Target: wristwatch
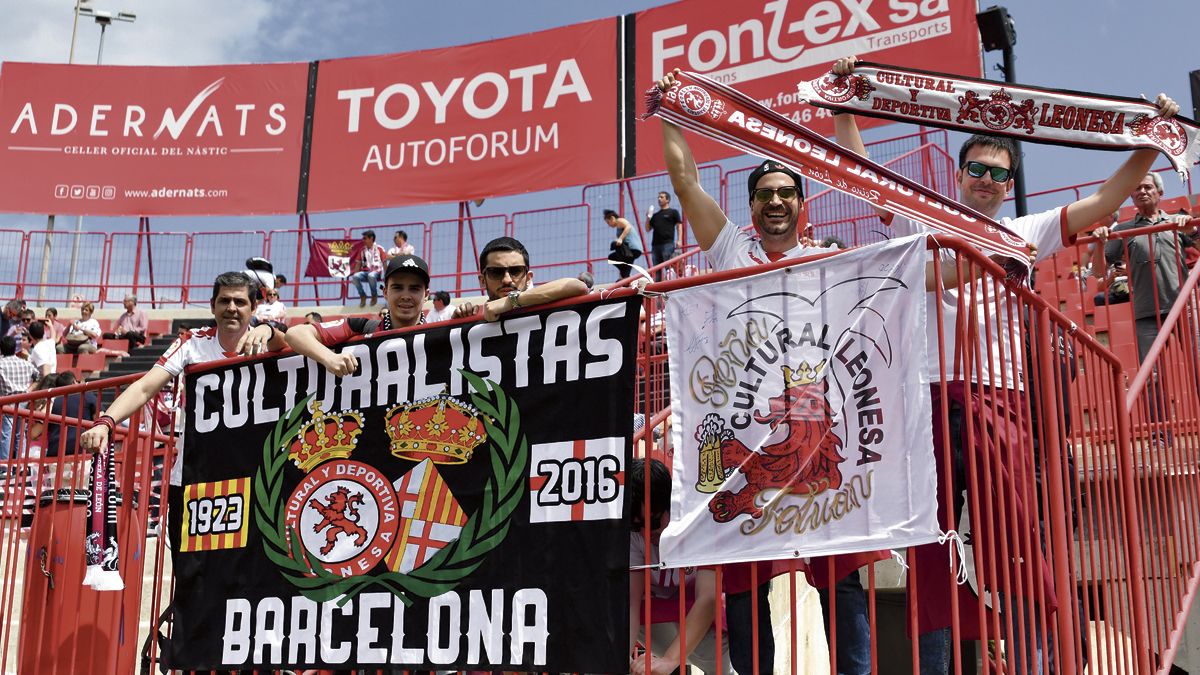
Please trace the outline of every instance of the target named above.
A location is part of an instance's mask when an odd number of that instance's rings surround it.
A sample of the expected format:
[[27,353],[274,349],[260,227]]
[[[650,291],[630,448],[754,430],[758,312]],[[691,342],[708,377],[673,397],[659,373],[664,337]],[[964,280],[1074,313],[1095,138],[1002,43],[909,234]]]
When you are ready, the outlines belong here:
[[507,296],[511,303],[512,308],[520,308],[521,306],[519,300],[521,293],[518,289],[513,291],[509,292]]

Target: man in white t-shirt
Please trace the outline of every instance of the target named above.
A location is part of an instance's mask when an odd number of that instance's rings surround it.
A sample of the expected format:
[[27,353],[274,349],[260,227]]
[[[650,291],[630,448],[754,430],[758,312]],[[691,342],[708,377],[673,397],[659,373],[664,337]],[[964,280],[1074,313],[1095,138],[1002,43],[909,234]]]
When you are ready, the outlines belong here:
[[39,321],[33,321],[28,328],[30,338],[33,344],[30,350],[29,361],[38,371],[39,377],[55,373],[57,366],[57,354],[54,340],[46,336],[46,325]]
[[261,321],[282,321],[286,316],[286,306],[280,301],[278,291],[272,288],[263,290],[263,300],[256,308],[254,316]]
[[[948,281],[946,290],[928,296],[930,317],[936,316],[937,302],[941,298],[943,349],[939,351],[937,325],[931,322],[928,337],[930,355],[944,354],[946,359],[932,358],[924,365],[933,393],[935,425],[940,432],[940,405],[950,407],[952,428],[962,428],[965,446],[967,424],[986,424],[991,431],[971,434],[975,445],[968,450],[983,458],[998,453],[1010,474],[1004,479],[1020,486],[1025,459],[1012,456],[1021,448],[1031,448],[1031,441],[1006,418],[980,419],[998,410],[1020,405],[1022,344],[1010,344],[1009,335],[1018,338],[1024,333],[1021,316],[1010,316],[993,297],[989,303],[983,294],[988,284],[978,284],[975,302],[981,355],[970,379],[986,382],[985,401],[977,401],[973,388],[964,386],[967,374],[962,371],[956,343],[961,330],[958,317],[959,294]],[[998,221],[1037,247],[1036,258],[1040,262],[1073,242],[1077,235],[1116,210],[1150,168],[1157,155],[1155,150],[1139,149],[1093,194],[1063,206],[1013,219],[1005,217]],[[995,220],[1013,185],[1012,176],[1019,158],[1015,144],[1007,138],[975,135],[960,147],[956,176],[960,202]],[[916,548],[921,602],[916,630],[920,635],[921,672],[945,672],[949,654],[950,594],[945,592],[951,585],[945,550],[933,544]],[[853,115],[840,113],[834,117],[838,144],[865,157],[866,151]],[[880,218],[891,225],[897,236],[928,230],[923,225],[881,210]],[[1035,646],[1026,654],[1014,653],[1018,668],[1031,666],[1043,657],[1032,630],[1025,640]],[[960,586],[960,617],[976,617],[976,599]],[[950,477],[939,475],[939,522],[948,530],[944,493]],[[1157,101],[1160,115],[1166,118],[1176,114],[1179,105],[1161,93]],[[844,76],[852,73],[857,59],[853,56],[840,59],[833,66],[834,75]],[[973,523],[972,537],[975,541],[993,543],[981,529],[987,525]],[[935,433],[935,449],[941,474],[944,442],[940,433]],[[955,514],[962,508],[960,485],[949,488],[955,501]],[[947,383],[947,401],[943,404],[941,395],[943,372]],[[992,373],[989,363],[1001,364],[1002,372]]]
[[[217,326],[198,329],[181,335],[142,377],[123,391],[97,419],[96,423],[79,438],[85,450],[97,450],[105,444],[114,428],[156,396],[167,383],[181,375],[187,366],[239,356],[282,349],[286,345],[283,334],[267,322],[250,329],[250,318],[257,303],[259,288],[257,281],[242,272],[228,272],[218,276],[214,283],[210,307]],[[181,460],[172,472],[172,485],[179,485]]]
[[433,307],[426,314],[425,322],[430,323],[448,320],[453,318],[454,308],[451,304],[451,300],[448,291],[435,291],[432,296]]
[[415,255],[415,248],[408,240],[408,236],[405,231],[401,230],[395,233],[393,243],[395,244],[387,250],[387,256],[389,259],[400,255]]
[[365,307],[367,292],[363,284],[370,290],[371,302],[372,307],[378,303],[379,286],[384,267],[384,262],[388,257],[382,246],[377,244],[374,230],[365,230],[354,257],[354,273],[349,278],[354,284],[360,299],[360,307]]

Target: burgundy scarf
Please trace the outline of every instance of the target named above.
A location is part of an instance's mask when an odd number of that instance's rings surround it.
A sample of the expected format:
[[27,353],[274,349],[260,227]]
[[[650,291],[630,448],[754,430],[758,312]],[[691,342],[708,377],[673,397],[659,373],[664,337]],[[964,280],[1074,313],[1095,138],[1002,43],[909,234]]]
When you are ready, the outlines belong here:
[[111,445],[107,445],[93,456],[90,477],[91,489],[87,508],[85,550],[86,566],[83,584],[99,591],[123,590],[124,586],[118,570],[117,511],[117,494]]
[[876,206],[919,222],[938,232],[958,236],[989,253],[1010,258],[1006,268],[1011,277],[1022,278],[1027,274],[1029,250],[1023,238],[982,214],[866,158],[856,154],[793,122],[735,90],[695,73],[680,72],[673,88],[664,93],[656,86],[647,91],[648,110],[643,119],[653,115],[744,152],[782,162],[806,177],[839,191],[865,199]]
[[905,69],[880,64],[858,63],[852,75],[839,77],[829,73],[813,81],[800,82],[797,87],[801,97],[812,105],[893,120],[916,123],[972,133],[1008,136],[1020,140],[1117,151],[1148,147],[1162,152],[1185,180],[1190,166],[1200,161],[1200,128],[1195,121],[1177,116],[1163,120],[1155,104],[1141,100],[994,82],[940,73]]

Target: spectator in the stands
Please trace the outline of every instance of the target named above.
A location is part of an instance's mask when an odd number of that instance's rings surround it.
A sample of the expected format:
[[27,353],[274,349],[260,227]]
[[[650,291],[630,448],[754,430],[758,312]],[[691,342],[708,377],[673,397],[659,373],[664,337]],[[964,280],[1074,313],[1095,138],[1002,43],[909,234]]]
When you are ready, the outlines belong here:
[[62,346],[64,353],[95,353],[97,349],[97,341],[101,336],[101,329],[97,320],[93,318],[94,306],[91,302],[84,302],[80,308],[81,317],[73,322],[67,329]]
[[17,355],[23,358],[28,358],[28,352],[30,345],[30,341],[28,333],[29,326],[34,322],[35,316],[34,310],[24,309],[19,313],[18,320],[12,323],[7,334],[16,340]]
[[305,315],[306,323],[310,325],[322,323],[323,322],[323,318],[321,314],[314,311],[315,312],[310,312]]
[[[66,416],[65,422],[66,432],[62,433],[60,424],[53,422],[47,423],[46,440],[44,457],[56,457],[60,450],[60,436],[62,440],[61,446],[64,453],[69,455],[77,452],[77,437],[81,428],[90,427],[98,411],[98,401],[96,393],[92,391],[78,392],[55,398],[51,410],[51,416]],[[78,380],[74,372],[69,370],[58,374],[55,387],[64,387],[76,384]]]
[[279,293],[277,289],[263,289],[264,297],[256,309],[254,317],[261,321],[282,321],[286,316],[286,308],[279,298]]
[[481,312],[485,320],[494,321],[502,314],[511,310],[555,301],[588,293],[587,287],[578,278],[562,278],[533,287],[533,272],[530,268],[529,253],[520,241],[510,237],[499,237],[487,243],[484,247],[479,259],[479,279],[489,299],[479,307],[467,301],[455,306],[454,319]]
[[7,302],[0,313],[0,336],[8,335],[13,323],[19,322],[20,314],[26,307],[25,301],[20,299],[14,299]]
[[125,312],[118,317],[112,331],[103,334],[103,338],[114,339],[124,339],[129,341],[131,347],[138,347],[146,342],[146,335],[148,328],[148,319],[144,311],[137,307],[137,296],[130,294],[125,296],[123,303]]
[[46,324],[40,321],[34,321],[29,327],[29,336],[32,344],[29,351],[29,362],[37,369],[39,376],[42,376],[55,373],[57,368],[57,354],[53,340],[46,335]]
[[[25,456],[31,459],[41,458],[44,441],[45,429],[45,422],[44,413],[49,399],[41,398],[31,401],[30,406],[31,418],[26,439]],[[39,391],[54,388],[57,384],[57,374],[50,374],[40,377],[30,391]]]
[[65,332],[65,327],[58,322],[58,313],[56,308],[52,307],[45,308],[43,321],[47,328],[47,336],[53,340],[56,345],[60,342]]
[[[261,257],[250,257],[245,261],[246,269],[242,272],[259,283],[260,291],[275,287],[275,276],[273,272],[273,264],[268,260]],[[261,296],[256,300],[261,301]]]
[[274,274],[274,288],[278,290],[282,289],[288,282],[286,276],[279,274]]
[[[16,355],[16,346],[14,338],[6,335],[0,338],[0,397],[23,393],[30,390],[37,377],[37,369],[27,361]],[[0,415],[0,461],[9,459],[11,446],[19,444],[18,434],[14,432],[16,421],[12,416]]]
[[607,225],[615,229],[617,233],[610,245],[611,253],[607,258],[617,264],[618,271],[621,278],[625,278],[629,276],[632,270],[629,264],[641,257],[643,252],[641,240],[636,228],[628,221],[609,208],[603,211],[603,218]]
[[452,318],[454,313],[454,308],[451,303],[451,299],[448,291],[437,291],[432,294],[432,299],[433,307],[426,313],[426,323],[430,323],[447,320]]
[[176,330],[177,338],[182,338],[190,332],[191,328],[190,324],[186,323],[179,323]]
[[388,249],[387,256],[389,259],[399,255],[415,255],[415,248],[408,240],[408,236],[405,231],[401,230],[395,233],[392,247]]
[[354,256],[353,267],[354,272],[350,277],[356,288],[360,299],[359,308],[366,306],[367,289],[369,287],[372,307],[378,303],[378,291],[381,278],[384,268],[384,262],[387,257],[386,252],[381,246],[377,244],[375,232],[371,230],[366,230]]
[[[670,193],[663,191],[658,193],[657,200],[657,211],[652,205],[648,214],[648,228],[652,234],[651,250],[653,264],[657,266],[673,258],[675,254],[677,242],[682,241],[682,219],[678,211],[670,206]],[[657,270],[655,276],[657,281],[662,281],[662,270]]]
[[585,271],[580,273],[576,278],[583,283],[590,292],[594,287],[594,277],[591,272]]

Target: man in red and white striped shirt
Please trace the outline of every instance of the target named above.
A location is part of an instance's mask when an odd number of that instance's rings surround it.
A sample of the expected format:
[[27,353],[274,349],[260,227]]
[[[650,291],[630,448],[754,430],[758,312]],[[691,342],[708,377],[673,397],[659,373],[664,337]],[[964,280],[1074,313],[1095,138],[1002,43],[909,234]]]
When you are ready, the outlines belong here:
[[376,243],[376,236],[373,230],[366,230],[363,234],[362,240],[354,257],[354,268],[355,272],[350,278],[354,283],[360,299],[360,307],[366,306],[366,293],[363,286],[364,282],[369,286],[372,306],[378,304],[378,288],[384,269],[384,261],[388,259],[386,252],[382,246]]

